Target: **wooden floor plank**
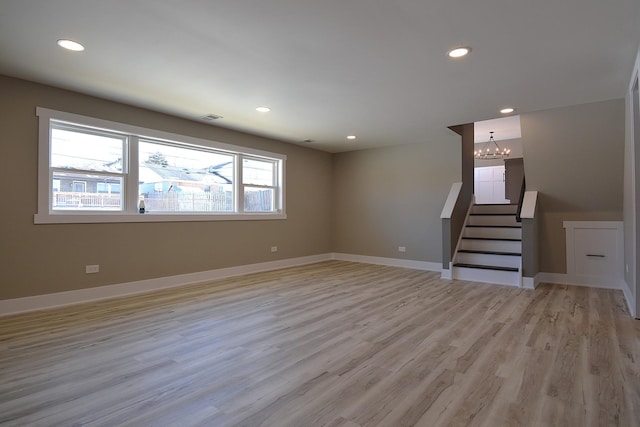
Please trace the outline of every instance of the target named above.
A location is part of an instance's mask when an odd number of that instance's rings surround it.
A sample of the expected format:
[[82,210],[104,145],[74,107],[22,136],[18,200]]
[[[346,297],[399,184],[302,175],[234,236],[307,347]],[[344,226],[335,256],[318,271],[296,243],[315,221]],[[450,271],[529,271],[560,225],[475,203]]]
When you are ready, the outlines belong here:
[[128,297],[0,318],[0,425],[136,426],[140,425],[221,426],[329,426],[335,427],[472,425],[485,426],[607,425],[640,426],[640,322],[630,319],[621,291],[543,284],[534,291],[478,283],[441,280],[438,273],[338,261],[331,261]]

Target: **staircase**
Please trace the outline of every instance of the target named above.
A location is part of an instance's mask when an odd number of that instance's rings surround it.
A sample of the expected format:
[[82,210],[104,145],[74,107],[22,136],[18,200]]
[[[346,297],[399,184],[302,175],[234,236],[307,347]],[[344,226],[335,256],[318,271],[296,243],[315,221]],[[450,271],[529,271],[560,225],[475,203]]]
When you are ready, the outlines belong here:
[[521,286],[522,279],[521,269],[522,233],[521,224],[516,221],[517,204],[477,204],[472,207],[463,231],[458,249],[454,257],[452,272],[452,278],[462,280],[474,281],[516,286]]

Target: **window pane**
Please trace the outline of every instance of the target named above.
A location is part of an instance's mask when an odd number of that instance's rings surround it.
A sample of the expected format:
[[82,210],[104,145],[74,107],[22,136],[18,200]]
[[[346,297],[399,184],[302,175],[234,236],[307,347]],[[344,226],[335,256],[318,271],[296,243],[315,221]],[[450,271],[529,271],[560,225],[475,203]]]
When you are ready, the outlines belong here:
[[274,186],[274,174],[275,162],[268,160],[245,159],[243,161],[243,183],[257,185]]
[[[53,188],[52,197],[52,210],[80,210],[103,211],[117,211],[122,210],[123,205],[122,200],[122,195],[119,190],[123,181],[122,177],[76,173],[54,172],[53,177],[56,184]],[[107,192],[109,188],[118,188],[117,192]]]
[[274,212],[274,190],[272,189],[245,187],[244,190],[244,210],[247,212]]
[[123,171],[123,165],[124,137],[95,134],[88,130],[84,133],[81,128],[77,129],[59,128],[53,127],[51,131],[51,167],[79,169],[103,172],[114,172],[119,173]]
[[146,141],[139,141],[139,194],[144,198],[146,212],[234,212],[233,184],[234,170],[234,156],[224,153],[167,145]]

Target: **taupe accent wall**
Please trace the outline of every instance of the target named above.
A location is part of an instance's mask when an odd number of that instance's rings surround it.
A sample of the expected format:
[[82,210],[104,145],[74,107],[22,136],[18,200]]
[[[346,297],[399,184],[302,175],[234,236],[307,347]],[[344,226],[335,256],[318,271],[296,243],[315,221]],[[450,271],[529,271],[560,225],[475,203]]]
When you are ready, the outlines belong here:
[[[453,141],[430,142],[334,154],[333,163],[333,252],[441,263],[442,255],[442,231],[440,215],[452,183],[461,181],[461,143],[452,131]],[[398,252],[398,246],[406,246],[406,253]]]
[[[2,132],[0,138],[0,176],[3,183],[0,214],[0,299],[6,299],[66,291],[276,260],[306,256],[331,252],[331,155],[320,151],[242,133],[21,80],[0,76],[0,116]],[[286,172],[287,220],[239,221],[46,225],[33,225],[37,196],[37,127],[36,106],[48,108],[185,135],[279,153],[287,155]],[[87,275],[84,270],[87,264],[100,264],[100,273]],[[280,248],[276,254],[270,252],[271,245]]]
[[521,125],[525,172],[527,190],[539,191],[539,267],[541,272],[556,273],[566,273],[565,233],[562,221],[621,221],[623,204],[623,176],[625,129],[625,99],[613,100],[521,114]]

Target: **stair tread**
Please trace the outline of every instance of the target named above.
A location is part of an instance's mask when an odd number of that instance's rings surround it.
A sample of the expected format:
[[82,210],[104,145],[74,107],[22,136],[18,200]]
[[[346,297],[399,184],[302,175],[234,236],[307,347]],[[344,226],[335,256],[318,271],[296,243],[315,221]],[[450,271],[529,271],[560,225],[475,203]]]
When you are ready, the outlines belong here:
[[518,272],[519,270],[518,268],[512,267],[492,266],[473,264],[460,263],[456,263],[452,265],[455,267],[472,268],[488,270],[494,270],[510,272]]
[[457,253],[464,253],[485,254],[493,255],[514,256],[520,256],[523,254],[516,252],[494,251],[473,250],[465,249],[461,249],[457,251],[459,252]]
[[514,216],[515,218],[516,214],[517,213],[470,213],[470,216]]
[[522,228],[521,225],[473,225],[469,224],[465,226],[467,227],[474,228],[503,228],[518,229]]
[[472,240],[476,240],[497,241],[509,241],[520,242],[523,240],[519,238],[497,238],[477,237],[462,237],[462,239]]
[[472,206],[517,206],[517,204],[513,203],[492,203],[480,204],[476,203]]

